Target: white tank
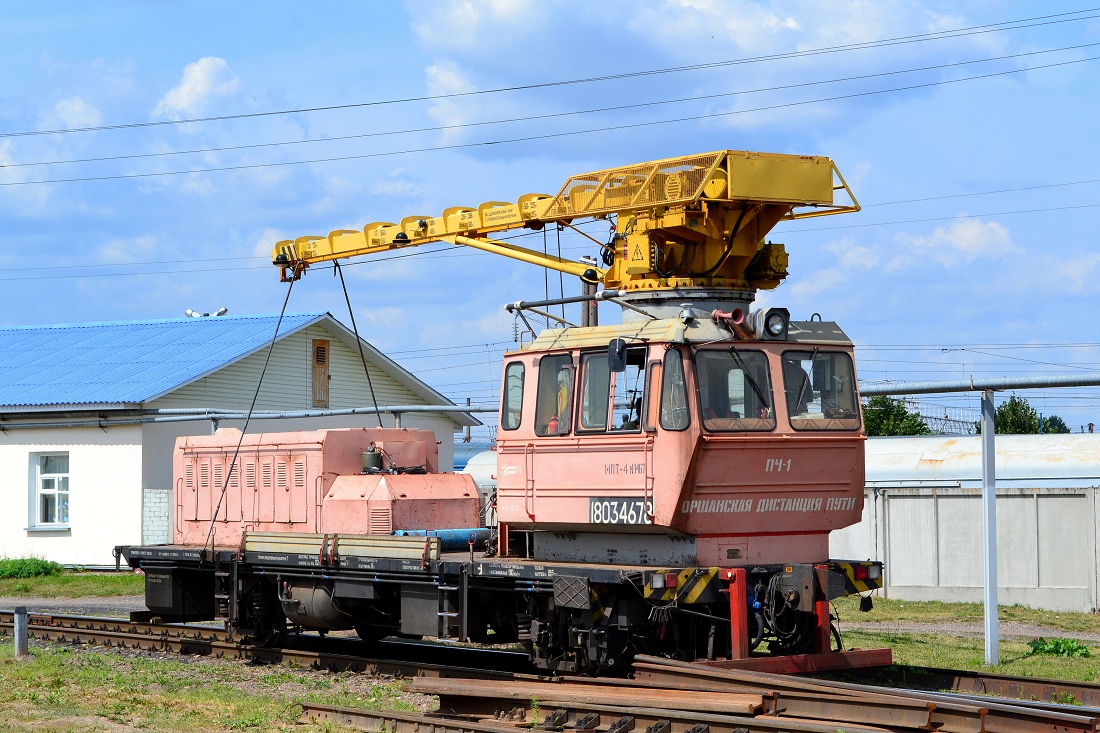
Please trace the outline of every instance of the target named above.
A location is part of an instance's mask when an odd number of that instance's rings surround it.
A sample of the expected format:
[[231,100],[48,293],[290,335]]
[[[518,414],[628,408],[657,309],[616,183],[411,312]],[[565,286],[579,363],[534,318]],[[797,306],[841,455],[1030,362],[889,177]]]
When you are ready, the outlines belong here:
[[484,510],[484,524],[491,527],[496,525],[496,514],[494,501],[497,488],[496,472],[497,468],[497,453],[491,449],[477,453],[470,458],[460,473],[471,475],[479,490],[482,506]]

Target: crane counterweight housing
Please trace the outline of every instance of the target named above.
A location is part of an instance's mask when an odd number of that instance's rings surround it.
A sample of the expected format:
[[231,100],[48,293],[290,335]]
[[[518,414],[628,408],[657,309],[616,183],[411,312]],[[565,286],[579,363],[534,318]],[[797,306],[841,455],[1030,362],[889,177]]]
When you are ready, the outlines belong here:
[[[382,429],[246,436],[241,460],[227,458],[239,434],[182,441],[177,450],[177,531],[173,546],[117,548],[129,564],[146,572],[149,613],[174,620],[220,618],[254,643],[278,639],[285,629],[354,629],[366,640],[392,635],[523,643],[536,667],[551,671],[601,673],[628,669],[634,654],[646,653],[794,671],[890,662],[888,649],[860,657],[844,650],[830,618],[829,600],[882,587],[882,563],[830,559],[829,532],[857,523],[863,510],[864,443],[852,343],[837,324],[816,317],[797,321],[781,306],[751,310],[757,290],[776,288],[788,274],[788,249],[768,236],[782,221],[860,210],[838,169],[830,158],[723,150],[572,175],[556,192],[464,207],[277,242],[272,255],[283,280],[297,280],[314,264],[442,242],[475,248],[577,276],[582,295],[507,306],[532,332],[503,357],[494,494],[482,501],[470,477],[439,473],[431,434]],[[577,229],[594,243],[596,256],[574,261],[494,238],[505,232],[549,227]],[[573,302],[585,304],[586,321],[578,327],[539,308]],[[622,323],[599,325],[594,312],[597,301],[622,307]],[[611,236],[605,244],[578,229],[583,220],[607,221]],[[559,322],[535,335],[528,313]],[[775,658],[799,659],[776,668]]]

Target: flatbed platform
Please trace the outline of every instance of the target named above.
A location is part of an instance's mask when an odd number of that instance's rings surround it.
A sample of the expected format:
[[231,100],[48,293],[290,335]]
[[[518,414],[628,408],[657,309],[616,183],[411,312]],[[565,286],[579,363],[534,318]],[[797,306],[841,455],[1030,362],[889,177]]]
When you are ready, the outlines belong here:
[[[593,582],[617,584],[627,580],[641,580],[643,572],[655,570],[653,566],[631,565],[612,565],[537,561],[525,558],[485,557],[475,553],[472,560],[469,552],[440,553],[437,559],[402,557],[372,557],[341,553],[338,546],[332,554],[274,551],[269,549],[240,552],[239,562],[254,568],[275,568],[323,570],[322,577],[352,572],[357,574],[365,572],[436,575],[457,575],[464,572],[473,577],[552,581],[555,576],[580,576],[588,578]],[[154,545],[150,546],[122,546],[117,549],[122,557],[134,567],[192,564],[230,564],[240,548],[217,546],[212,550],[190,545]]]

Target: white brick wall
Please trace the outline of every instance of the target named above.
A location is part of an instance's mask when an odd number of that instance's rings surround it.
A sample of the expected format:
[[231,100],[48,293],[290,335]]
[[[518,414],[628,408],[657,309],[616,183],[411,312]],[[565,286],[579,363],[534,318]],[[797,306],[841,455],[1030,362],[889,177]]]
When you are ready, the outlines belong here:
[[142,541],[144,545],[170,544],[172,540],[172,526],[171,507],[172,491],[167,489],[147,489],[143,489],[142,532]]

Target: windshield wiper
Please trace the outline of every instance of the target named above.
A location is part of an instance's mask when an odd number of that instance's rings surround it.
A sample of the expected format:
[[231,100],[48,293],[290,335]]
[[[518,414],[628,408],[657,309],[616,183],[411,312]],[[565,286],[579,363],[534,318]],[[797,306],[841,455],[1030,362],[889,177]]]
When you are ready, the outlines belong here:
[[820,348],[815,346],[811,356],[810,372],[803,372],[803,378],[798,396],[794,404],[796,406],[801,405],[806,389],[810,382],[810,374],[813,370]]
[[767,409],[771,408],[770,402],[765,396],[744,362],[741,356],[734,346],[730,345],[729,351],[734,358],[751,387],[759,400]]

